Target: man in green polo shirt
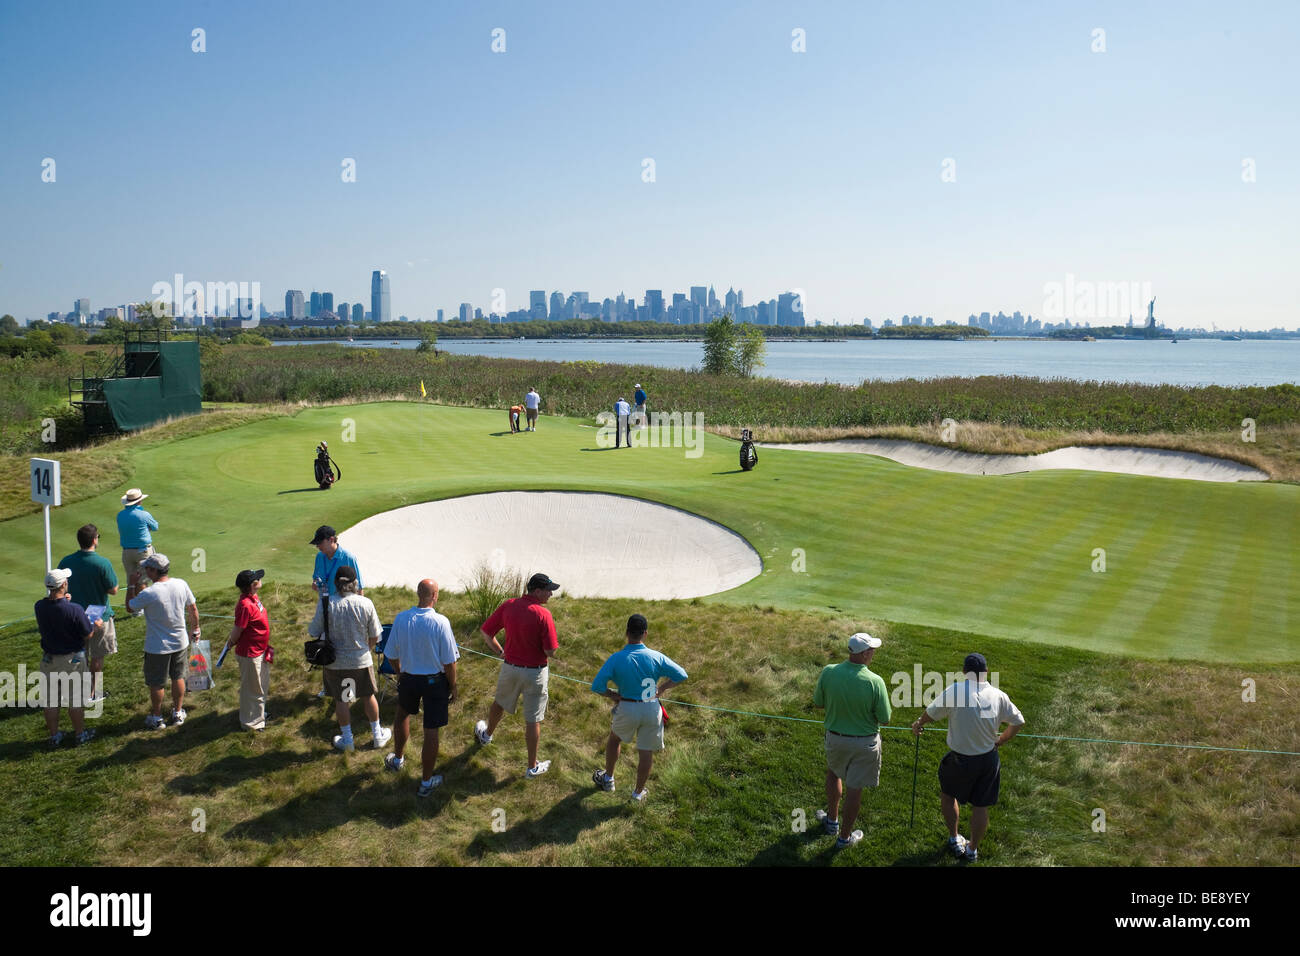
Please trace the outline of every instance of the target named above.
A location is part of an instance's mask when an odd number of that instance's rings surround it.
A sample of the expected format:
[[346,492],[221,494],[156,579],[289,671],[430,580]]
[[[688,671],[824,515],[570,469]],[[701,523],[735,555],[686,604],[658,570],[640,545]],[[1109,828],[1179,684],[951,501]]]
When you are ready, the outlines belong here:
[[101,621],[86,644],[87,665],[91,676],[91,693],[87,703],[96,703],[108,695],[104,689],[102,673],[106,658],[118,652],[113,611],[108,597],[117,594],[119,589],[117,577],[111,563],[96,552],[100,534],[94,524],[86,524],[76,531],[80,550],[64,557],[54,566],[72,571],[68,589],[72,601],[85,609],[99,606],[103,609],[91,622]]
[[[863,788],[878,786],[881,761],[880,726],[888,724],[891,716],[887,687],[883,678],[871,671],[868,665],[882,641],[865,633],[856,633],[849,638],[849,660],[823,668],[814,691],[814,705],[825,710],[827,769],[825,780],[828,809],[816,811],[816,819],[822,823],[826,833],[837,836],[837,850],[849,847],[863,839],[863,831],[851,829],[859,812]],[[842,789],[844,807],[843,836],[839,816]]]

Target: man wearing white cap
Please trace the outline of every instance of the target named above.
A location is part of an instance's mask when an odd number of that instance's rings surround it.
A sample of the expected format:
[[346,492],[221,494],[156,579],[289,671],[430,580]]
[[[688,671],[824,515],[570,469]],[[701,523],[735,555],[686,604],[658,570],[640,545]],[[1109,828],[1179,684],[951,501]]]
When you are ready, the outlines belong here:
[[[185,722],[187,715],[183,707],[190,639],[199,640],[201,633],[195,598],[186,581],[169,577],[169,560],[165,554],[153,553],[143,560],[129,586],[125,603],[128,611],[143,610],[145,614],[144,669],[145,681],[150,691],[151,711],[146,720],[146,729],[160,729],[166,725],[161,713],[165,685],[170,680],[173,703],[172,720],[177,727]],[[150,584],[142,584],[146,576]]]
[[84,727],[84,704],[88,688],[85,649],[86,642],[95,631],[96,625],[91,624],[82,607],[69,599],[68,582],[72,573],[69,569],[53,569],[47,573],[44,580],[47,596],[35,604],[34,612],[41,638],[40,642],[43,653],[40,669],[45,685],[43,708],[51,749],[59,746],[65,735],[58,729],[60,705],[67,707],[78,744],[86,743],[95,733]]
[[[851,829],[859,812],[863,788],[878,786],[881,762],[880,725],[888,725],[891,715],[887,686],[883,679],[867,667],[882,641],[864,632],[849,637],[849,660],[823,668],[814,691],[814,705],[825,710],[827,770],[825,778],[827,809],[816,811],[816,819],[822,823],[826,833],[837,836],[837,849],[850,847],[863,839],[863,831]],[[838,818],[843,789],[843,822]]]
[[[151,531],[156,531],[160,526],[150,513],[142,508],[142,501],[149,496],[145,494],[138,488],[132,488],[120,499],[123,506],[116,518],[123,555],[125,578],[129,583],[136,573],[141,562],[153,553]],[[140,617],[142,612],[132,612],[134,617]]]

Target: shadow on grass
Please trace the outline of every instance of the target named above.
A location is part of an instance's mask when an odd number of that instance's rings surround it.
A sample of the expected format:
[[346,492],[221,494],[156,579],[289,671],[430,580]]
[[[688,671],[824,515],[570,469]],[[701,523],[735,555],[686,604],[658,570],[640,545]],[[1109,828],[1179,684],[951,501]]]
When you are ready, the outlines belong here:
[[467,856],[477,860],[490,853],[516,852],[547,844],[573,844],[581,832],[594,827],[606,819],[633,811],[626,803],[599,803],[592,801],[602,793],[590,787],[585,787],[558,802],[540,818],[513,824],[503,833],[488,831],[477,834],[466,848]]
[[281,751],[273,751],[254,756],[229,756],[208,764],[201,772],[177,777],[166,783],[167,789],[180,794],[211,794],[228,787],[232,787],[247,779],[265,776],[295,765],[317,762],[321,758],[318,754]]
[[329,490],[328,488],[323,489],[319,487],[311,487],[309,488],[303,488],[288,490],[277,492],[278,495]]
[[[493,774],[485,769],[470,770],[466,753],[438,765],[437,772],[444,775],[445,783],[428,798],[416,797],[419,772],[391,774],[383,771],[380,751],[359,751],[347,757],[340,754],[308,755],[310,760],[348,760],[352,766],[347,774],[330,785],[295,797],[283,805],[232,827],[224,836],[231,840],[250,840],[270,844],[288,838],[314,837],[356,819],[367,819],[387,828],[398,828],[413,820],[437,816],[454,800],[463,799],[469,793],[487,792],[497,786]],[[418,767],[418,752],[408,756],[408,765]]]
[[579,450],[583,452],[601,452],[611,450],[618,450],[621,448],[626,448],[631,446],[609,446],[601,448],[583,448]]
[[[211,744],[232,732],[229,712],[208,712],[198,716],[190,716],[181,727],[171,725],[159,730],[149,730],[144,727],[144,713],[140,712],[110,726],[99,725],[97,739],[117,738],[126,736],[130,739],[110,754],[102,754],[89,760],[79,769],[83,772],[91,772],[115,765],[153,758],[174,756],[194,748]],[[164,702],[164,714],[169,712],[170,702]]]

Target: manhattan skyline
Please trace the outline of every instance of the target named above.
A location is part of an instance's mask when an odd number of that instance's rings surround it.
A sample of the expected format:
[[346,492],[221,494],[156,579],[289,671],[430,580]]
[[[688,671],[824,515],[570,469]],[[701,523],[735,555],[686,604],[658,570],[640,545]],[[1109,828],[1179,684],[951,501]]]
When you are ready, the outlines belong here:
[[[56,17],[12,4],[0,11],[0,97],[6,116],[6,149],[0,157],[0,206],[12,227],[0,239],[0,311],[35,320],[86,295],[96,307],[142,300],[151,285],[180,273],[201,282],[259,282],[272,312],[286,289],[333,289],[339,302],[370,304],[365,275],[381,267],[392,277],[391,314],[427,318],[467,301],[489,313],[495,289],[507,290],[507,311],[528,307],[532,289],[654,290],[684,289],[710,275],[768,298],[801,289],[808,321],[858,323],[920,312],[942,324],[991,307],[1044,318],[1049,286],[1067,281],[1150,286],[1168,325],[1262,329],[1300,325],[1300,294],[1289,275],[1300,250],[1300,129],[1288,117],[1300,86],[1289,59],[1300,34],[1300,10],[1278,2],[1245,11],[1205,4],[1133,11],[1118,3],[1068,11],[941,4],[926,13],[831,2],[806,11],[775,3],[701,10],[682,3],[615,11],[596,3],[456,9],[400,3],[373,19],[340,2],[298,9],[206,8],[150,3]],[[321,50],[383,49],[382,67],[319,69]]]

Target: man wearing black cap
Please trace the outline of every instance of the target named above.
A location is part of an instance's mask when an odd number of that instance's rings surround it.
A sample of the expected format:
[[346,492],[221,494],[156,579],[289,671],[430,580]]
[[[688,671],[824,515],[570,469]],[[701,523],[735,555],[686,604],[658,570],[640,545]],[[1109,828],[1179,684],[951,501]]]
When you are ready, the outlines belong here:
[[340,566],[349,566],[355,571],[356,593],[364,594],[364,587],[358,563],[352,554],[339,546],[336,531],[332,526],[324,525],[319,527],[310,543],[318,548],[313,574],[313,589],[319,592],[323,589],[325,593],[332,596],[337,593],[334,587],[335,574]]
[[[491,744],[493,732],[505,711],[514,712],[523,696],[528,758],[527,778],[543,775],[549,768],[551,761],[537,761],[540,730],[548,699],[548,662],[558,648],[554,620],[545,605],[553,592],[561,587],[544,574],[538,572],[529,579],[526,595],[503,602],[481,627],[486,644],[494,653],[503,657],[495,697],[486,720],[477,721],[474,735],[481,745]],[[504,650],[495,635],[504,627],[507,633]]]
[[313,619],[308,626],[308,633],[314,638],[326,637],[334,649],[335,659],[324,667],[324,682],[326,695],[334,698],[340,733],[332,739],[338,750],[353,751],[355,747],[350,710],[351,703],[360,701],[371,729],[373,746],[379,750],[391,740],[391,731],[381,726],[372,652],[383,630],[373,601],[358,594],[356,570],[347,564],[339,567],[334,576],[334,595],[328,599],[328,631],[322,607],[318,605]]
[[266,705],[269,695],[269,621],[267,613],[258,595],[265,572],[261,570],[246,569],[238,573],[235,583],[241,595],[235,610],[233,627],[226,643],[227,647],[234,646],[240,672],[240,724],[245,730],[262,731],[266,724]]
[[[645,638],[649,625],[642,614],[633,614],[627,622],[625,646],[607,659],[593,680],[590,690],[616,702],[613,710],[611,730],[606,746],[606,763],[604,771],[596,770],[592,779],[603,791],[615,790],[614,772],[623,741],[635,741],[638,749],[638,768],[633,800],[643,802],[646,797],[646,786],[656,752],[664,749],[663,712],[659,699],[664,692],[688,679],[687,672],[665,655],[646,647]],[[610,680],[616,684],[617,690],[609,690]],[[660,678],[669,678],[659,685]]]
[[[352,554],[339,546],[335,529],[327,524],[317,529],[311,543],[319,549],[315,559],[312,586],[319,593],[332,597],[337,593],[334,582],[336,573],[339,568],[345,566],[352,568],[355,573],[356,594],[364,595],[364,588],[358,563]],[[323,688],[317,696],[321,698],[328,696]]]
[[[949,832],[948,849],[960,859],[974,863],[978,858],[978,846],[988,828],[990,807],[997,803],[1000,781],[1000,763],[998,749],[1017,734],[1026,720],[1007,695],[987,681],[987,663],[982,654],[972,653],[965,658],[963,669],[966,680],[948,686],[911,726],[918,737],[926,724],[948,718],[947,742],[950,750],[941,762],[938,771],[941,793],[941,811]],[[960,803],[972,804],[969,842],[958,834]],[[1006,730],[998,733],[1005,723]]]

